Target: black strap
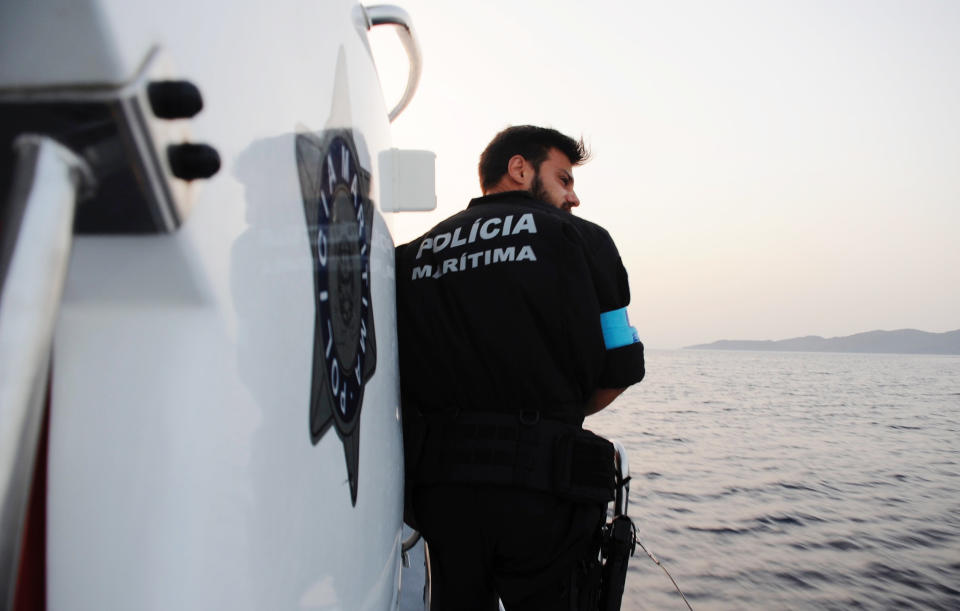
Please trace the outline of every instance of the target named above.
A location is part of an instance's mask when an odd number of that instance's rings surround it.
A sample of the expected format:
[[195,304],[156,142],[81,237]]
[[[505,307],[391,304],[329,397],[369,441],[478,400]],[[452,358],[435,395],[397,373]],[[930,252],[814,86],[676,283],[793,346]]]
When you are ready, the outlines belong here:
[[614,520],[603,527],[602,553],[604,558],[601,581],[600,611],[616,611],[620,609],[628,567],[629,557],[633,555],[636,538],[636,529],[631,519],[625,515],[615,516]]

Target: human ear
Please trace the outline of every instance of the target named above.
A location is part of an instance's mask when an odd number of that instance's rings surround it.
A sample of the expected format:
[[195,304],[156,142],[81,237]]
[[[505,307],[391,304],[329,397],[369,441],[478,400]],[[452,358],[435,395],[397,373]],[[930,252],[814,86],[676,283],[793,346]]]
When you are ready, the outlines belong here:
[[526,186],[527,182],[532,181],[532,169],[527,161],[522,155],[516,154],[509,159],[508,163],[507,172],[511,179],[517,183]]

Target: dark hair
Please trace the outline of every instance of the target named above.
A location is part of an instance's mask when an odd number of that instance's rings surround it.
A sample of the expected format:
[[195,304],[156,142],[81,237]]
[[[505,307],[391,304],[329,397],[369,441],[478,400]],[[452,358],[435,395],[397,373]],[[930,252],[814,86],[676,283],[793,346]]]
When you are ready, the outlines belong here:
[[590,155],[582,139],[575,140],[553,129],[527,125],[508,127],[497,134],[487,146],[481,155],[478,169],[482,190],[486,191],[495,186],[506,173],[509,160],[515,155],[519,154],[532,164],[537,171],[548,155],[549,149],[556,148],[567,157],[574,166],[579,165],[587,161]]

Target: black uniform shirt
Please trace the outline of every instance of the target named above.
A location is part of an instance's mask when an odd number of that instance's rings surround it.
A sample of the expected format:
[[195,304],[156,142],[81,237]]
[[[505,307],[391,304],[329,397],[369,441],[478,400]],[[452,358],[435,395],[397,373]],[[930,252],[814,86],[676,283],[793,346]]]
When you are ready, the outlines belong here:
[[588,398],[596,388],[621,388],[641,380],[644,374],[642,343],[634,338],[634,343],[607,350],[601,326],[601,313],[618,310],[630,303],[627,275],[613,241],[604,228],[537,200],[524,191],[493,194],[472,200],[467,209],[441,222],[425,235],[397,249],[397,296],[401,383],[405,409],[412,406],[425,413],[454,409],[507,412],[538,409],[544,417],[581,417]]

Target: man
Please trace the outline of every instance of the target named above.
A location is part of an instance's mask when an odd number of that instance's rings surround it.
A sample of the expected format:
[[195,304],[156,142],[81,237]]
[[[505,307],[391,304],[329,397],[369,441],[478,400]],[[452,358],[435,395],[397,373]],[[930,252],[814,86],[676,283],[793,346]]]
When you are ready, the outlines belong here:
[[410,516],[429,543],[434,609],[494,610],[499,596],[507,609],[578,609],[594,596],[585,567],[595,558],[606,500],[612,497],[612,450],[609,443],[581,429],[584,417],[603,408],[644,375],[643,348],[625,317],[629,296],[627,276],[607,231],[570,213],[580,203],[574,190],[573,168],[588,158],[583,144],[551,129],[516,125],[499,133],[481,155],[479,170],[483,197],[472,200],[467,209],[441,222],[419,239],[397,248],[397,292],[400,362]]

